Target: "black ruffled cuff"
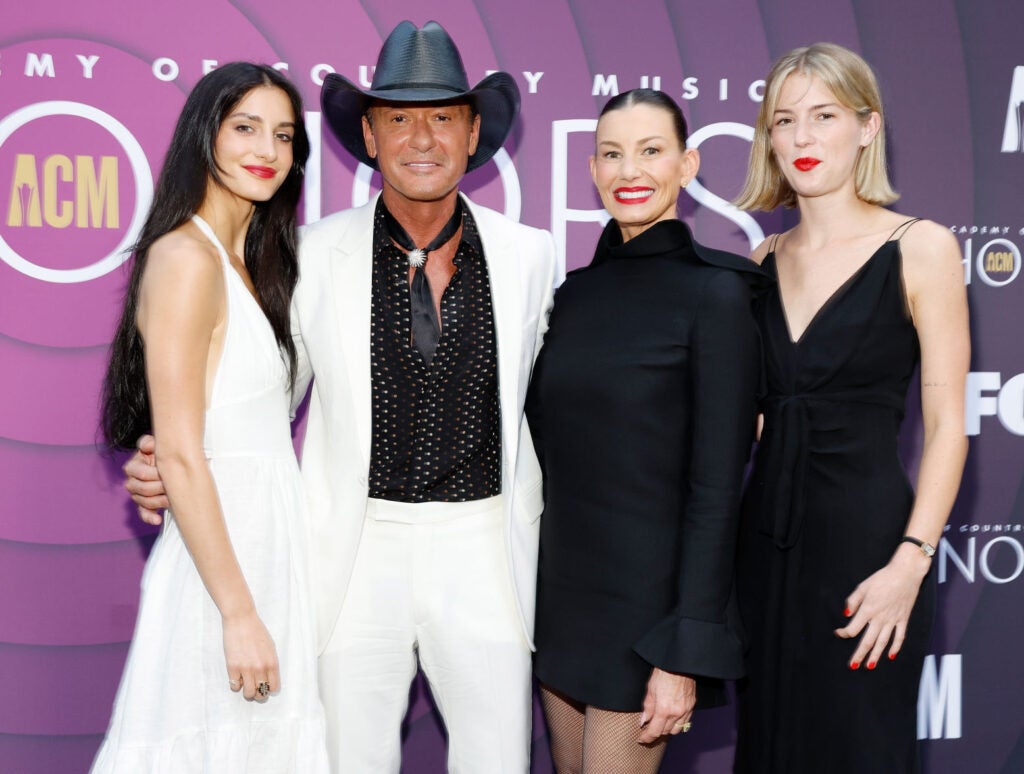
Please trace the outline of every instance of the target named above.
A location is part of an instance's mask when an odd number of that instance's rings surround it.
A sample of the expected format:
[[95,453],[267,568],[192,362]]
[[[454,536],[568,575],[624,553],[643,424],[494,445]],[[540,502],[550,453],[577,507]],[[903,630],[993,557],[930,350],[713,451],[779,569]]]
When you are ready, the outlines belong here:
[[662,620],[633,646],[633,650],[648,663],[665,671],[700,677],[734,680],[745,675],[741,635],[726,622],[716,623],[673,615]]

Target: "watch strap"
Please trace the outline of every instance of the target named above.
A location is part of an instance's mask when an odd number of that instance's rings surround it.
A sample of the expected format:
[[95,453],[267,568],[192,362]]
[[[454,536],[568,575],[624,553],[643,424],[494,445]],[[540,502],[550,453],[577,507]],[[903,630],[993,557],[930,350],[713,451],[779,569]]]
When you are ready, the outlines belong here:
[[933,557],[935,553],[935,547],[925,541],[909,535],[905,535],[901,540],[901,542],[911,543],[919,548],[923,554],[929,558]]

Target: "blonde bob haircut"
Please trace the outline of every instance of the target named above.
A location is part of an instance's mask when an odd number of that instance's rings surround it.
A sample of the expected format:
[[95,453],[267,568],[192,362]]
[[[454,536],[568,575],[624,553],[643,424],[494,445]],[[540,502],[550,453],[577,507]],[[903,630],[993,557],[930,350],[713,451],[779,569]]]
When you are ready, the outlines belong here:
[[886,205],[900,198],[889,183],[885,153],[885,122],[877,80],[869,65],[857,54],[834,43],[817,43],[790,51],[775,62],[766,80],[765,93],[756,122],[747,175],[743,189],[734,202],[738,208],[770,211],[781,205],[790,208],[796,207],[797,197],[780,170],[771,148],[771,128],[781,89],[787,77],[793,74],[816,76],[834,95],[839,103],[855,112],[861,121],[866,121],[872,112],[879,113],[881,127],[869,145],[861,149],[855,168],[855,188],[858,198],[871,204]]

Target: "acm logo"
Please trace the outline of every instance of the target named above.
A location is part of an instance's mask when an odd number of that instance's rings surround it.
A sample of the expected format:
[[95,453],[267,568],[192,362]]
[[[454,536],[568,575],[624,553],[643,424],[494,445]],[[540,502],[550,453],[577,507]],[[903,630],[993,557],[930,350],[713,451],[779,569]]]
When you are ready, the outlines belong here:
[[972,281],[972,269],[983,283],[991,287],[1003,287],[1014,281],[1020,272],[1021,264],[1021,250],[1015,243],[1005,238],[996,237],[987,241],[974,253],[974,237],[964,240],[963,260],[965,284],[970,285]]
[[[0,259],[21,273],[38,280],[54,283],[80,283],[105,275],[128,259],[127,249],[134,241],[152,198],[153,182],[147,158],[139,142],[123,124],[107,113],[89,105],[68,101],[50,101],[25,106],[0,120],[0,146],[4,145],[14,133],[35,121],[55,117],[68,117],[82,119],[103,129],[115,140],[134,179],[135,202],[126,225],[121,219],[121,160],[118,155],[102,155],[26,152],[14,153],[9,180],[4,187],[10,193],[6,210],[0,211],[4,234],[0,234]],[[112,249],[96,256],[85,266],[58,268],[41,264],[37,258],[25,255],[24,230],[39,232],[33,243],[45,252],[46,235],[69,229],[119,231],[120,238]],[[13,244],[17,235],[18,248]]]
[[[100,167],[97,173],[96,158],[85,155],[75,155],[74,160],[63,154],[51,154],[40,161],[35,154],[20,153],[16,156],[6,223],[8,227],[42,227],[44,222],[52,228],[65,228],[72,225],[79,228],[100,228],[118,229],[119,225],[118,158],[114,156],[100,156],[99,161]],[[74,197],[61,198],[60,188],[62,183],[74,183]]]

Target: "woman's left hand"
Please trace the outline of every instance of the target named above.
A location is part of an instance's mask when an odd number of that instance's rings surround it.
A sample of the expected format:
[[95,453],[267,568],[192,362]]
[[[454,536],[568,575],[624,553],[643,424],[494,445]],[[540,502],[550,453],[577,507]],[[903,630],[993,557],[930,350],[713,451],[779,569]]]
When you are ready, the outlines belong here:
[[667,672],[655,667],[647,684],[640,725],[641,732],[638,741],[645,744],[655,742],[662,736],[669,734],[678,734],[691,719],[696,700],[696,683],[694,679],[685,675]]
[[895,659],[903,644],[910,615],[916,600],[922,580],[930,565],[930,560],[908,544],[903,544],[887,565],[862,581],[847,599],[844,614],[851,617],[846,626],[835,630],[837,637],[852,638],[864,633],[848,664],[851,669],[858,669],[862,663],[869,669],[874,669],[888,646],[888,658]]

